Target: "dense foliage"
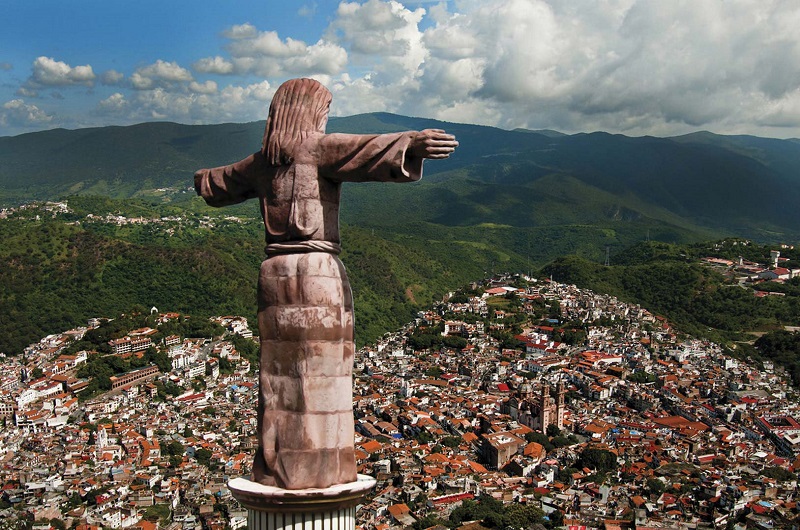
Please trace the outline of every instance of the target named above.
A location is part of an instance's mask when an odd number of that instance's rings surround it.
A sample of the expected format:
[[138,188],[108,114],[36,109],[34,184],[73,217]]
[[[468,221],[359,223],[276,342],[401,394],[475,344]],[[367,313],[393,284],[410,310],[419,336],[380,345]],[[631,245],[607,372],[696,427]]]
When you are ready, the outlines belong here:
[[458,507],[452,511],[448,522],[449,526],[454,527],[469,521],[481,521],[482,525],[488,528],[529,528],[535,524],[545,522],[544,513],[537,507],[515,503],[506,505],[488,495],[483,495],[476,501],[466,500]]
[[[68,199],[72,213],[57,219],[41,216],[39,211],[0,221],[0,238],[4,243],[0,251],[0,353],[19,354],[29,344],[46,335],[86,324],[88,318],[114,316],[138,307],[188,313],[200,319],[211,315],[239,314],[255,323],[256,280],[263,255],[263,226],[253,205],[235,207],[224,217],[204,206],[201,201],[157,203],[136,199],[125,201],[83,196]],[[347,267],[354,293],[357,343],[363,344],[411,320],[418,311],[449,290],[481,277],[493,261],[511,269],[519,268],[522,261],[458,243],[432,244],[428,239],[393,236],[391,241],[370,229],[342,226],[344,249],[341,258]],[[91,211],[95,217],[116,216],[146,220],[150,222],[120,224],[85,219]],[[160,221],[170,216],[181,220]]]
[[757,350],[763,358],[770,359],[785,367],[789,373],[794,384],[800,386],[800,333],[777,330],[759,337],[755,342]]
[[[786,325],[800,324],[800,296],[772,297],[755,297],[753,289],[742,287],[729,281],[718,272],[700,264],[698,248],[652,243],[644,243],[626,252],[625,264],[605,266],[573,256],[558,259],[544,268],[541,274],[553,277],[557,281],[574,284],[600,292],[607,292],[628,301],[638,303],[657,314],[665,316],[682,331],[696,336],[712,338],[724,343],[732,339],[742,339],[741,331],[767,330]],[[660,249],[673,250],[669,254],[647,250]],[[707,245],[701,249],[711,252]]]
[[[554,261],[543,269],[542,274],[551,276],[556,280],[615,295],[627,301],[638,303],[657,314],[667,317],[680,331],[699,337],[705,337],[736,348],[731,352],[756,359],[771,359],[788,370],[795,384],[800,384],[800,334],[783,330],[784,326],[800,326],[800,277],[781,283],[767,282],[744,286],[715,270],[699,263],[700,258],[706,256],[720,257],[738,261],[739,257],[752,262],[767,264],[774,247],[732,240],[722,242],[686,245],[675,245],[656,242],[640,243],[618,254],[611,266],[605,266],[574,256],[568,256]],[[796,263],[800,262],[800,251],[785,247],[780,254]],[[755,297],[756,291],[778,292],[784,296]],[[763,335],[750,346],[754,337],[747,332],[758,332]]]

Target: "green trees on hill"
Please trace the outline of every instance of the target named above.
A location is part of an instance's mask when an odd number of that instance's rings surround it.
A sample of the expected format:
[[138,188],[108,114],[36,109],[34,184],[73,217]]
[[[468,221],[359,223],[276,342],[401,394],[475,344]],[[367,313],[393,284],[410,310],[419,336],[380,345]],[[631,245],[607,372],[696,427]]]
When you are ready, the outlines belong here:
[[[212,228],[200,223],[201,217],[213,211],[197,202],[154,204],[139,199],[120,201],[99,197],[81,197],[68,200],[74,212],[63,220],[46,218],[37,220],[34,214],[0,221],[0,238],[4,243],[0,251],[0,353],[16,354],[45,335],[84,325],[88,318],[115,316],[136,306],[188,313],[199,318],[222,314],[239,314],[255,321],[257,275],[263,257],[263,228],[256,209],[241,204],[225,211],[225,215],[240,215],[244,221],[227,220],[215,209]],[[368,229],[342,226],[344,249],[342,256],[354,290],[356,339],[361,345],[411,320],[420,308],[425,307],[447,291],[484,276],[494,252],[468,246],[460,254],[453,251],[460,243],[431,244],[430,239],[395,235],[392,242]],[[93,211],[95,216],[118,215],[151,219],[180,214],[182,221],[121,225],[85,219]]]
[[[543,269],[542,274],[561,282],[570,283],[599,292],[614,294],[624,300],[637,303],[657,314],[665,316],[683,332],[724,342],[741,337],[742,331],[767,329],[800,323],[800,297],[756,297],[753,290],[730,283],[718,272],[700,264],[692,256],[702,255],[698,248],[659,244],[643,244],[644,251],[635,249],[627,255],[624,265],[605,266],[574,256],[568,256],[554,261]],[[631,255],[639,255],[642,261],[632,260]],[[786,291],[793,288],[791,283]]]
[[755,341],[755,345],[762,357],[772,360],[786,368],[790,375],[795,385],[800,385],[800,334],[781,330],[777,330],[764,335],[760,337]]
[[[737,350],[748,356],[773,360],[788,370],[795,384],[800,384],[800,334],[780,330],[784,326],[800,326],[800,279],[795,278],[784,283],[767,282],[754,286],[756,290],[784,293],[784,296],[756,297],[754,289],[742,287],[724,277],[717,271],[699,264],[700,257],[712,255],[736,260],[743,253],[752,261],[764,264],[769,262],[771,246],[728,242],[711,244],[673,245],[655,242],[643,243],[625,251],[618,263],[607,267],[575,256],[568,256],[554,261],[543,269],[542,275],[551,275],[555,280],[615,295],[626,301],[637,303],[659,315],[663,315],[681,331],[699,337],[705,337],[724,344],[731,344],[735,341],[749,342],[753,338],[745,332],[752,331],[768,332],[755,342],[755,349],[746,344],[739,344]],[[796,250],[782,249],[782,256],[800,257]]]

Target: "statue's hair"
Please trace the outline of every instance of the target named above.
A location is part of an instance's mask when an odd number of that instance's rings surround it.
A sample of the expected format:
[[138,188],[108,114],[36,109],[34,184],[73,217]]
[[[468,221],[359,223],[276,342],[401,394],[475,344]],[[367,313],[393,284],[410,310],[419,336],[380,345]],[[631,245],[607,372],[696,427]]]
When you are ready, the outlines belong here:
[[312,132],[323,132],[332,97],[328,89],[314,79],[302,78],[287,81],[278,88],[271,102],[263,141],[262,150],[268,162],[274,166],[289,164],[293,161],[294,148]]

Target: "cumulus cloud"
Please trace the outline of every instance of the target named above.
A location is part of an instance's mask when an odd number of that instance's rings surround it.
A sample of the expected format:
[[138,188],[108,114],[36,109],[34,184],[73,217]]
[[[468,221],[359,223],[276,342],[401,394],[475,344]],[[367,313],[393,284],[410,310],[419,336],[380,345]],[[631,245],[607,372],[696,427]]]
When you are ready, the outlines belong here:
[[232,40],[225,46],[231,57],[230,61],[219,57],[203,59],[194,65],[196,70],[218,73],[253,74],[270,78],[302,75],[306,76],[317,75],[334,75],[343,71],[347,63],[347,53],[343,47],[322,39],[311,46],[303,41],[291,38],[282,39],[276,31],[258,31],[250,24],[232,27],[223,34]]
[[[630,134],[671,135],[705,128],[717,132],[800,136],[800,5],[782,0],[733,0],[704,2],[639,0],[460,0],[456,2],[402,2],[395,0],[342,0],[331,13],[329,25],[315,43],[243,22],[220,32],[225,44],[219,53],[194,60],[191,72],[174,62],[159,61],[130,73],[104,72],[99,80],[120,90],[101,102],[97,109],[117,109],[130,119],[168,119],[194,123],[262,119],[275,85],[289,77],[311,76],[327,84],[334,94],[332,113],[342,115],[382,110],[404,114],[508,127],[551,128],[569,132],[600,130]],[[47,56],[35,60],[32,75],[15,96],[28,100],[47,87],[75,85],[91,86],[97,81],[90,65],[73,67]],[[308,0],[298,13],[309,17],[317,6]],[[194,75],[227,76],[229,86]],[[251,85],[253,75],[270,81]]]
[[101,83],[104,85],[119,85],[124,78],[124,74],[112,69],[104,72],[101,76]]
[[246,85],[229,85],[220,90],[214,82],[208,82],[199,85],[202,90],[190,91],[171,91],[162,87],[134,92],[129,99],[121,93],[115,93],[99,102],[93,114],[106,120],[112,118],[118,122],[134,123],[144,121],[161,120],[191,123],[245,122],[265,119],[274,90],[268,81]]
[[212,94],[217,92],[217,83],[210,80],[208,80],[203,83],[200,83],[193,81],[189,84],[189,89],[191,92],[205,94]]
[[0,124],[7,126],[24,128],[31,127],[40,127],[48,124],[53,121],[53,116],[40,109],[35,105],[26,104],[23,99],[15,99],[5,103],[0,110]]
[[220,56],[215,56],[201,59],[194,63],[192,66],[195,71],[202,73],[210,73],[214,74],[225,75],[234,73],[234,64]]
[[[420,90],[415,99],[418,110],[427,115],[457,119],[456,109],[464,113],[460,121],[474,121],[509,127],[548,127],[571,131],[602,129],[633,134],[678,133],[701,128],[735,131],[754,120],[800,124],[788,118],[798,106],[800,79],[800,41],[794,33],[800,22],[800,7],[776,1],[737,0],[725,3],[656,2],[648,0],[616,0],[563,2],[540,0],[463,0],[452,13],[442,4],[431,8],[422,42],[428,54],[419,68]],[[374,0],[360,6],[344,5],[344,10],[359,10]],[[400,108],[411,109],[409,99]]]
[[123,94],[118,92],[102,100],[98,104],[98,109],[101,114],[118,114],[123,112],[128,109],[129,103]]
[[139,68],[130,76],[130,80],[132,87],[138,90],[147,90],[159,87],[162,88],[176,83],[193,81],[193,77],[188,70],[180,66],[175,62],[168,62],[161,60],[157,60],[154,64]]
[[354,53],[356,61],[370,66],[373,83],[389,85],[396,82],[405,84],[414,79],[421,73],[420,68],[425,60],[427,52],[419,26],[426,12],[422,7],[412,11],[396,1],[367,0],[364,4],[356,2],[344,2],[340,3],[334,20],[327,31],[330,37],[345,45]]
[[89,86],[93,85],[96,77],[90,65],[77,66],[73,67],[64,62],[55,60],[49,57],[41,56],[34,60],[32,67],[32,73],[30,81],[38,85],[51,86],[64,86],[80,84]]
[[236,40],[241,39],[252,38],[258,36],[258,31],[256,27],[249,23],[245,23],[240,25],[235,25],[229,28],[222,33],[225,38]]

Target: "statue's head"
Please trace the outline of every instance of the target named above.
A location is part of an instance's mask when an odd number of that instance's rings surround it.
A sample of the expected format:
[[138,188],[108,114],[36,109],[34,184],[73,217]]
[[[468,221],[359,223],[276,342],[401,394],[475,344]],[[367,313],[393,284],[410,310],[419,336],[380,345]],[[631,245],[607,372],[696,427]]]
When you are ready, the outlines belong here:
[[331,92],[316,80],[305,78],[288,80],[278,88],[271,102],[263,142],[262,150],[268,161],[274,166],[292,163],[294,148],[312,132],[325,132],[330,104],[332,99]]

